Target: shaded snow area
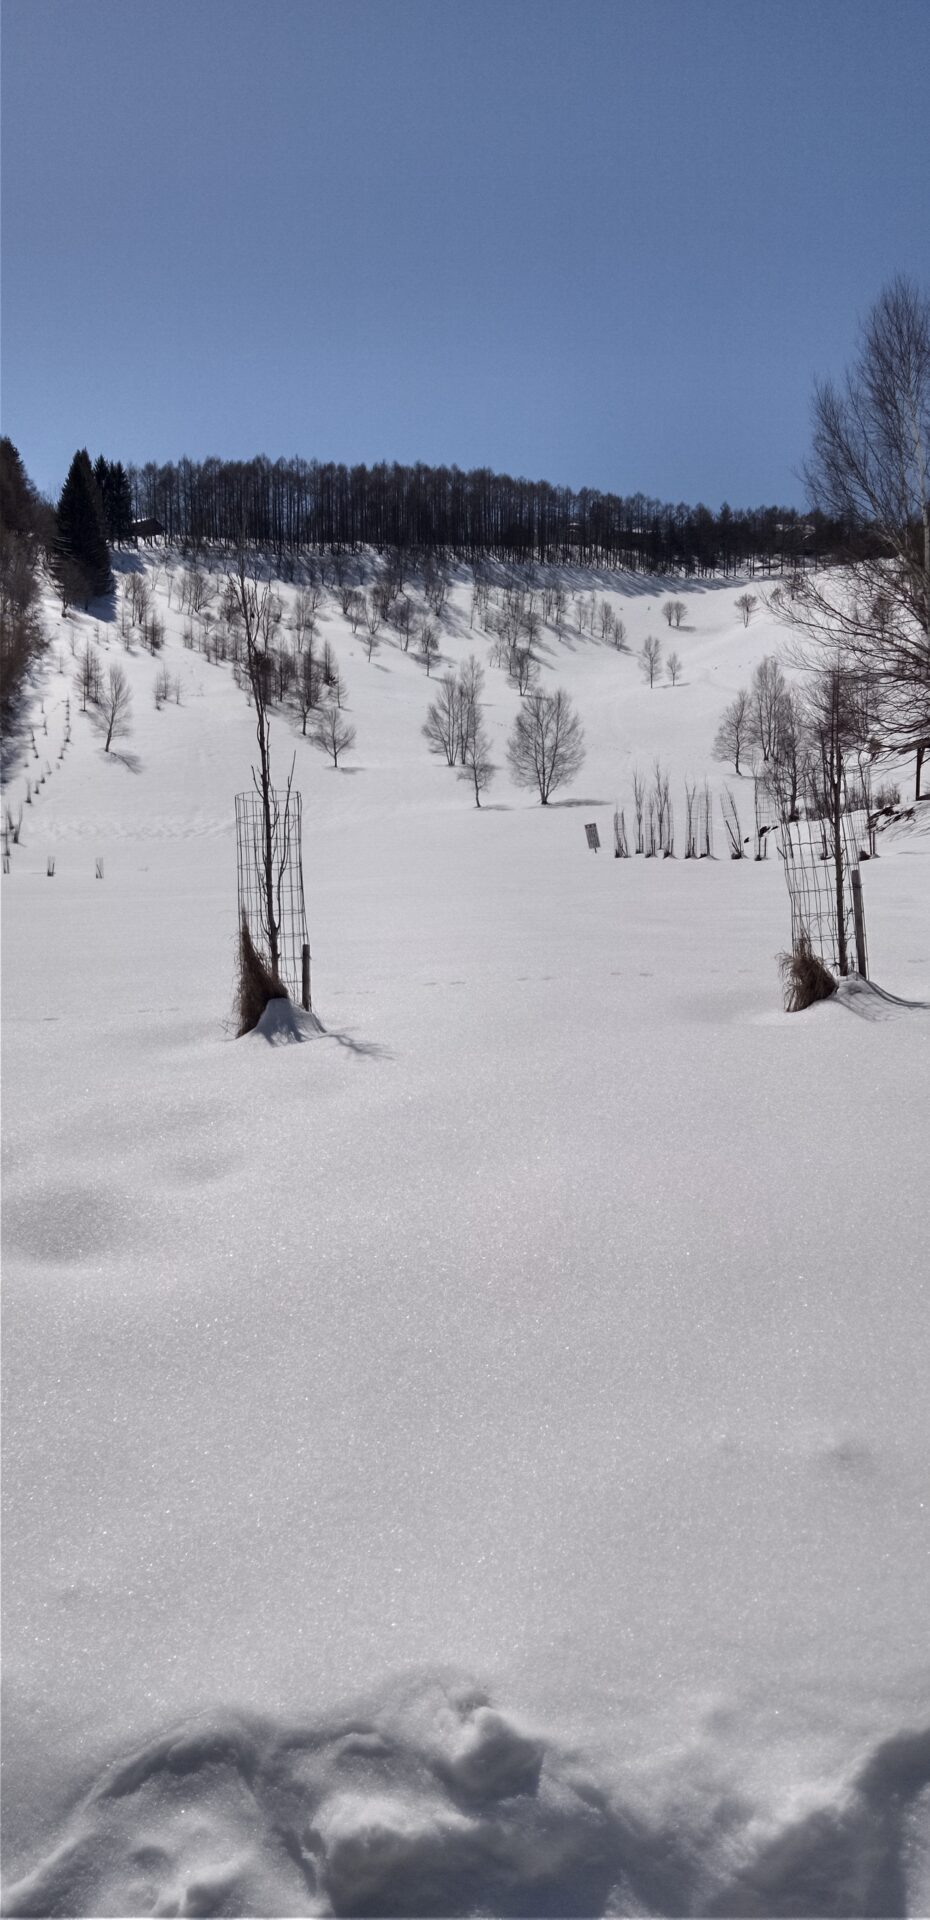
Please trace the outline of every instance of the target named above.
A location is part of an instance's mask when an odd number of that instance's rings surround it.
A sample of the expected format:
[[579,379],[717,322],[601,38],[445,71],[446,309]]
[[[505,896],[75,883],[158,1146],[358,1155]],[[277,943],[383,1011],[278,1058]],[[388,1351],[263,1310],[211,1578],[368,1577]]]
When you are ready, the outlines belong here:
[[[5,1095],[5,1911],[21,1915],[920,1915],[930,1912],[930,1690],[927,1653],[927,1105],[930,1059],[930,806],[894,826],[862,874],[874,987],[854,980],[808,1014],[784,1015],[775,956],[789,944],[789,900],[779,859],[732,861],[705,861],[611,858],[613,804],[631,813],[631,770],[662,758],[682,816],[685,778],[729,784],[751,834],[752,790],[709,757],[720,710],[782,636],[764,610],[744,629],[734,602],[747,583],[683,588],[682,683],[648,689],[634,660],[669,585],[584,579],[623,613],[632,654],[573,631],[542,634],[543,681],[573,695],[589,741],[585,770],[543,810],[502,769],[518,695],[490,665],[483,697],[498,777],[479,813],[469,784],[429,755],[420,731],[432,688],[419,661],[383,635],[371,661],[328,595],[319,628],[338,656],[358,745],[337,772],[276,712],[271,754],[302,790],[315,1019],[276,1008],[246,1041],[232,1037],[237,905],[233,796],[249,784],[254,719],[228,668],[187,649],[165,570],[153,590],[168,636],[159,662],[99,621],[100,646],[131,678],[135,726],[115,759],[72,694],[72,742],[58,761],[72,671],[69,625],[51,608],[56,638],[32,717],[50,774],[31,800],[3,887]],[[461,575],[444,618],[440,669],[488,652]],[[16,814],[35,760],[28,738],[4,796]],[[166,665],[182,692],[155,710],[155,677]],[[74,616],[78,649],[96,623]]]

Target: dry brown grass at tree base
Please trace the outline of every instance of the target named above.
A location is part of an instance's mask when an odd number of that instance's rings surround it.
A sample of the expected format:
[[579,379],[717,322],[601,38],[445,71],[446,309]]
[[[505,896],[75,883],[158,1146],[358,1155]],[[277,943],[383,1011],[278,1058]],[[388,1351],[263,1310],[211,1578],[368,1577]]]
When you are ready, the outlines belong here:
[[792,952],[780,955],[778,964],[782,979],[786,1011],[801,1011],[832,996],[837,990],[837,980],[818,955],[813,952],[809,939],[802,939]]
[[256,1027],[270,1000],[289,998],[286,988],[255,948],[246,919],[243,914],[240,931],[239,950],[239,972],[237,986],[236,1008],[238,1017],[238,1036],[242,1037]]

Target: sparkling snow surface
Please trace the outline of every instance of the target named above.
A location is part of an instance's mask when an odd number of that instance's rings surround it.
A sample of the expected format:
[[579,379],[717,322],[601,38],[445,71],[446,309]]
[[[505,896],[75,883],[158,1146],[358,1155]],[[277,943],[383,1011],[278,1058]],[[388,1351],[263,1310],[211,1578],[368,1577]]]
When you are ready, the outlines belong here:
[[[544,682],[569,688],[588,732],[587,766],[545,811],[508,781],[503,748],[519,696],[489,666],[485,710],[501,770],[483,808],[419,735],[431,689],[420,662],[383,638],[371,663],[328,597],[321,629],[341,661],[358,747],[337,773],[281,715],[271,745],[279,780],[297,748],[316,1013],[325,1030],[291,1046],[231,1037],[236,900],[233,794],[249,784],[253,718],[229,670],[184,649],[162,576],[157,597],[169,631],[161,662],[98,629],[133,680],[134,733],[108,756],[72,690],[72,746],[57,764],[73,661],[58,612],[35,738],[4,793],[15,813],[29,776],[50,764],[4,878],[6,1910],[16,1914],[922,1914],[930,1911],[927,1473],[930,1011],[859,993],[786,1017],[774,958],[790,936],[780,860],[730,862],[718,814],[715,862],[613,860],[611,812],[658,753],[670,770],[681,846],[686,775],[728,781],[751,833],[752,791],[709,758],[720,709],[782,635],[761,609],[746,631],[733,602],[746,583],[673,589],[688,602],[684,628],[670,637],[658,611],[669,585],[609,581],[634,653],[546,631]],[[930,1001],[930,805],[884,837],[863,877],[873,978],[900,1003]],[[443,666],[488,653],[461,576],[443,632]],[[645,688],[633,655],[650,630],[683,656],[683,684]],[[160,665],[182,675],[183,704],[153,708]]]

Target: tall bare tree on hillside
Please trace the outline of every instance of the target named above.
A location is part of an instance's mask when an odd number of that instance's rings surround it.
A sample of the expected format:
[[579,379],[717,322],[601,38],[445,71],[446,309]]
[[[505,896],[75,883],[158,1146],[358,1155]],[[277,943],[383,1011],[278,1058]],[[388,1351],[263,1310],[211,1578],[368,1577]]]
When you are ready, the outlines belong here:
[[265,938],[270,974],[280,984],[280,947],[282,916],[281,889],[289,855],[288,836],[288,804],[293,780],[293,760],[287,780],[283,806],[274,788],[271,774],[269,698],[274,681],[273,665],[274,643],[280,624],[282,607],[270,581],[261,581],[249,568],[241,546],[229,580],[228,595],[244,640],[246,676],[255,712],[259,765],[251,770],[261,809],[262,934]]
[[537,788],[541,805],[547,805],[552,791],[576,776],[584,762],[584,734],[580,720],[575,712],[569,695],[559,688],[552,692],[533,691],[526,697],[516,718],[507,746],[507,754],[513,778],[519,785]]
[[812,504],[843,528],[838,555],[842,571],[799,572],[772,600],[802,638],[798,656],[809,664],[824,663],[830,671],[839,653],[844,668],[867,683],[878,741],[890,749],[917,754],[917,794],[921,792],[921,765],[930,748],[930,296],[901,276],[884,290],[861,329],[857,356],[842,385],[826,382],[814,389],[813,444],[805,475]]

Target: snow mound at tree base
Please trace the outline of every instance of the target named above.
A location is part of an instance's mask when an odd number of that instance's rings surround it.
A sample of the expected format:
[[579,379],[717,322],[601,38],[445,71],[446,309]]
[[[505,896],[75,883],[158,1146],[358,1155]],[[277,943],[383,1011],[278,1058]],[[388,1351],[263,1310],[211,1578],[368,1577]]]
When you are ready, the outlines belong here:
[[268,1001],[263,1013],[247,1038],[258,1037],[275,1046],[302,1043],[326,1032],[315,1014],[298,1007],[288,998],[278,997]]
[[235,1715],[201,1718],[170,1732],[110,1767],[70,1817],[66,1831],[36,1870],[9,1891],[3,1910],[8,1915],[544,1915],[904,1915],[925,1912],[930,1731],[904,1732],[883,1742],[832,1797],[806,1795],[802,1811],[779,1823],[733,1792],[697,1782],[691,1817],[677,1781],[674,1805],[631,1810],[570,1753],[493,1706],[483,1690],[444,1676],[421,1676],[372,1704],[310,1727]]
[[906,1017],[911,1014],[930,1015],[930,1002],[905,1000],[887,992],[855,972],[839,981],[836,993],[832,998],[834,1004],[845,1007],[868,1021],[883,1021]]

